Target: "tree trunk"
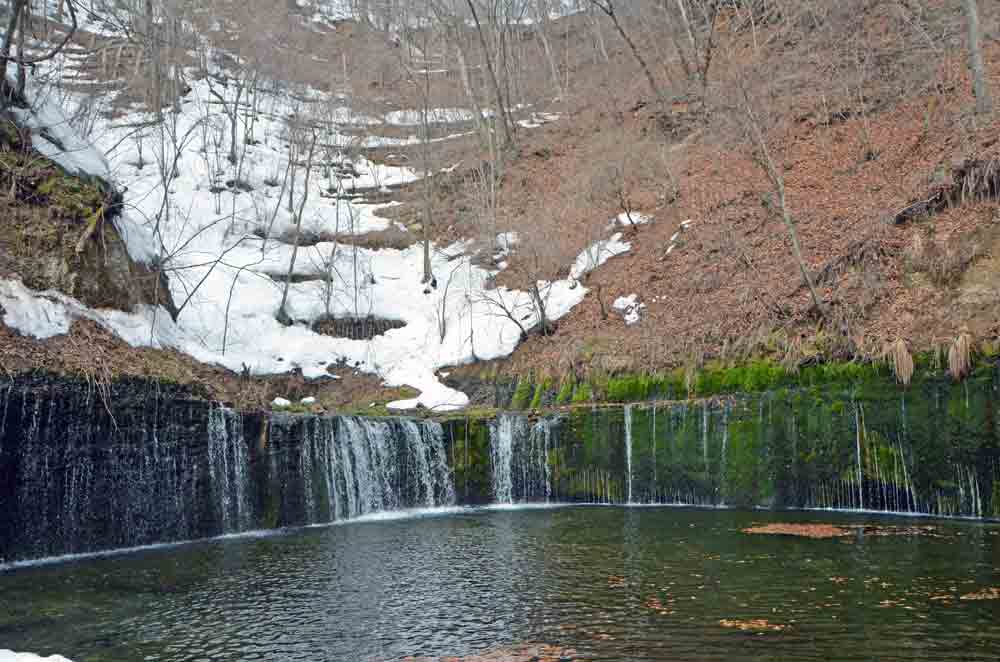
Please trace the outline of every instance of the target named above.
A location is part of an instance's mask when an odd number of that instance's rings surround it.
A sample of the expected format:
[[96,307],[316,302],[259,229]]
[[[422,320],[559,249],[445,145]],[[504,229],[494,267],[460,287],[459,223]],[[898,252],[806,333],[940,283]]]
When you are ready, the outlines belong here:
[[970,68],[973,76],[974,92],[976,99],[976,114],[986,114],[992,111],[992,102],[986,80],[986,76],[980,41],[980,25],[977,0],[964,0],[964,6],[967,22],[968,31]]
[[750,130],[757,148],[760,152],[760,162],[777,194],[783,221],[791,243],[793,255],[798,264],[802,278],[810,293],[814,305],[822,316],[826,318],[826,308],[820,298],[804,259],[795,224],[788,207],[785,187],[782,175],[772,157],[762,128],[751,105],[748,93],[744,88],[743,93],[745,104],[745,109]]
[[564,92],[555,60],[545,30],[545,25],[540,21],[535,24],[535,31],[541,41],[556,91],[557,94],[560,99],[564,96]]
[[593,16],[590,21],[593,28],[596,48],[601,57],[601,62],[608,63],[610,59],[606,46],[601,27],[599,17]]
[[26,86],[26,67],[24,63],[25,57],[25,33],[29,18],[29,4],[24,1],[21,5],[20,29],[18,33],[18,58],[16,92],[19,97],[23,97]]
[[[11,11],[0,54],[0,73],[6,80],[6,75],[7,65],[10,57],[11,49],[14,44],[15,35],[19,32],[23,33],[23,26],[19,25],[20,20],[23,14],[23,8],[28,0],[13,0],[10,11]],[[0,109],[5,108],[8,104],[10,100],[6,94],[0,100]],[[12,94],[16,90],[10,90]]]
[[652,92],[657,101],[662,103],[665,100],[653,74],[647,62],[634,42],[619,21],[617,13],[611,0],[607,0],[606,4],[596,0],[590,0],[593,4],[610,18],[617,31],[629,47],[632,53],[634,58],[640,66],[646,78]]
[[150,75],[151,81],[151,107],[157,119],[161,119],[162,109],[161,68],[159,43],[152,0],[145,0],[145,12],[146,46],[149,52],[151,71]]
[[295,232],[293,246],[293,250],[281,301],[277,315],[277,320],[282,324],[288,326],[293,322],[286,311],[287,300],[298,251],[302,219],[308,196],[308,190],[313,161],[313,157],[318,136],[313,131],[307,159],[303,192],[296,218]]
[[[493,62],[490,56],[490,52],[473,0],[467,0],[467,4],[472,14],[488,71],[495,98],[497,116],[501,121],[504,133],[505,147],[513,144],[513,138],[509,118],[503,100],[503,95]],[[473,108],[474,112],[479,110]]]

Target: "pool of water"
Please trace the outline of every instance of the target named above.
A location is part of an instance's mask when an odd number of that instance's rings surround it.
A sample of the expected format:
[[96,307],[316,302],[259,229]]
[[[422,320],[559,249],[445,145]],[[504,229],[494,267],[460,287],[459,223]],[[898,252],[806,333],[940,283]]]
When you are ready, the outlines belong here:
[[[592,506],[511,510],[465,510],[434,516],[368,521],[257,537],[253,536],[0,571],[0,648],[62,654],[78,662],[243,660],[341,662],[466,655],[515,648],[529,642],[552,644],[575,660],[995,660],[1000,658],[1000,600],[980,599],[1000,584],[1000,526],[975,522],[903,519],[853,515]],[[848,526],[877,525],[836,540],[743,534],[742,528],[771,522],[823,522]]]

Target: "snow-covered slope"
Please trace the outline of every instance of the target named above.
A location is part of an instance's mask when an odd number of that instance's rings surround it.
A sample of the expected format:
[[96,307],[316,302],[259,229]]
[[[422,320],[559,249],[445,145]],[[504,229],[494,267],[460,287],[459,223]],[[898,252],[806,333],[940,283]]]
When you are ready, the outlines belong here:
[[[351,148],[356,140],[342,131],[356,126],[350,113],[320,113],[343,103],[313,90],[302,90],[293,106],[287,93],[263,96],[251,143],[239,146],[238,164],[229,163],[226,108],[203,81],[197,81],[177,112],[167,111],[160,126],[141,110],[110,122],[102,119],[92,132],[98,155],[70,135],[62,113],[44,100],[27,116],[39,135],[60,135],[59,140],[35,142],[40,150],[75,170],[110,177],[127,191],[120,229],[134,259],[162,264],[168,275],[174,301],[182,309],[175,323],[164,309],[142,308],[130,313],[90,310],[60,293],[33,293],[17,282],[0,282],[0,298],[6,325],[41,338],[66,331],[73,317],[93,318],[134,345],[174,347],[198,359],[260,374],[299,370],[310,379],[326,375],[329,366],[344,365],[380,375],[389,386],[411,386],[421,392],[416,399],[394,404],[400,408],[454,409],[465,405],[468,397],[443,385],[434,374],[440,367],[509,355],[520,340],[520,327],[498,306],[498,301],[528,329],[537,319],[528,293],[490,287],[495,272],[474,265],[466,243],[433,247],[431,259],[437,287],[422,285],[422,249],[417,243],[406,249],[369,250],[349,245],[350,236],[388,228],[391,222],[377,215],[377,205],[352,202],[334,194],[363,189],[380,190],[419,179],[415,170],[372,163]],[[543,284],[550,319],[559,319],[581,301],[587,292],[576,280],[611,256],[629,250],[618,234],[585,250],[572,266],[571,279]],[[382,317],[406,324],[370,340],[339,339],[313,332],[311,323],[327,317]],[[316,160],[323,163],[312,172],[305,204],[305,151],[300,151],[290,174],[289,147],[291,117],[304,118],[316,129]],[[290,241],[300,208],[304,234],[326,240],[296,249]],[[285,311],[295,323],[287,327],[276,320],[289,270],[292,275]],[[465,119],[464,113],[448,110],[441,114]],[[56,145],[73,146],[62,154],[53,153]]]
[[54,655],[46,657],[42,657],[31,653],[18,653],[4,649],[0,651],[0,662],[71,662],[70,660],[59,655]]

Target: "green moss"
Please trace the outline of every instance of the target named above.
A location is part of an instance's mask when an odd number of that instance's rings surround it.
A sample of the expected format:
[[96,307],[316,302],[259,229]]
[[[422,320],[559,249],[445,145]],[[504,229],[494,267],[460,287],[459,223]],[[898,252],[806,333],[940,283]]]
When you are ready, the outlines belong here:
[[547,379],[541,382],[535,389],[533,398],[532,398],[530,406],[531,409],[537,409],[541,408],[544,395],[546,394],[551,387],[551,382]]
[[555,400],[555,405],[561,405],[569,403],[572,398],[575,384],[572,379],[567,378],[563,380],[562,384]]
[[530,377],[525,377],[519,380],[511,401],[511,409],[516,410],[522,410],[527,408],[531,402],[534,393],[532,381]]
[[593,390],[589,382],[584,382],[577,385],[573,394],[572,401],[574,404],[585,403],[593,401]]
[[89,219],[100,212],[105,198],[104,192],[98,187],[77,177],[71,177],[57,171],[36,186],[36,192],[48,200],[49,204],[61,212],[64,217],[79,219]]
[[652,395],[654,380],[648,375],[628,375],[608,379],[606,400],[613,402],[632,402],[646,400]]

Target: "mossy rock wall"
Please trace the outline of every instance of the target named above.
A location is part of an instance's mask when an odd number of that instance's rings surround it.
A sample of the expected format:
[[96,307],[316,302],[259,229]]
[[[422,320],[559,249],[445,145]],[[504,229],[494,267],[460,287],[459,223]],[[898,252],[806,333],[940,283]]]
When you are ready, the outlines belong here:
[[31,148],[29,135],[15,124],[11,114],[0,114],[0,216],[0,277],[18,277],[29,287],[39,291],[53,289],[74,297],[93,308],[110,308],[128,311],[140,304],[164,305],[173,315],[175,310],[165,276],[161,271],[132,260],[116,223],[121,213],[122,197],[107,183],[97,178],[86,178],[68,174],[57,165]]
[[[995,369],[984,367],[971,378],[958,383],[943,379],[923,379],[906,390],[885,379],[865,379],[685,401],[648,402],[634,405],[580,405],[546,414],[507,413],[499,415],[524,418],[523,424],[505,427],[521,431],[512,441],[513,501],[535,501],[543,491],[551,501],[622,503],[652,503],[781,508],[835,508],[980,517],[1000,517],[1000,428],[998,424],[998,381]],[[471,418],[450,423],[455,430],[457,454],[471,459],[455,462],[456,481],[465,500],[473,504],[491,500],[495,466],[486,467],[498,428],[496,420]],[[519,481],[528,476],[548,476],[546,490]],[[550,428],[541,452],[539,429]]]

